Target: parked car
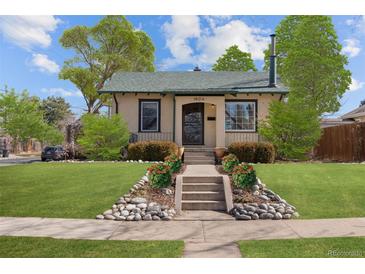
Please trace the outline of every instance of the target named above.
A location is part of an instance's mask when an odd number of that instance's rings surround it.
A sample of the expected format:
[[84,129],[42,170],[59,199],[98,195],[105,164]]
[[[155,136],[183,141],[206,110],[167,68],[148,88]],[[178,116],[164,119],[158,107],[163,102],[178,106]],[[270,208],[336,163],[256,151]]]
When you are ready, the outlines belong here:
[[61,160],[65,159],[66,153],[62,146],[46,146],[43,150],[41,154],[41,160],[44,161],[48,160],[52,160],[56,161],[57,160]]

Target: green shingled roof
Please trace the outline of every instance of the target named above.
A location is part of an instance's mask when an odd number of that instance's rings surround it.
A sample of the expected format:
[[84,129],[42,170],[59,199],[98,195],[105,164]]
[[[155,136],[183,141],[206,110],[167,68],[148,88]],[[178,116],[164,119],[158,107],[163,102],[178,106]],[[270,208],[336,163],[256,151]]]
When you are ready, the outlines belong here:
[[229,72],[195,71],[185,71],[183,72],[121,72],[117,73],[105,84],[104,88],[99,91],[101,93],[117,93],[121,92],[146,93],[165,93],[188,94],[213,94],[236,93],[287,93],[288,89],[282,85],[278,76],[277,87],[268,87],[269,76],[267,72]]

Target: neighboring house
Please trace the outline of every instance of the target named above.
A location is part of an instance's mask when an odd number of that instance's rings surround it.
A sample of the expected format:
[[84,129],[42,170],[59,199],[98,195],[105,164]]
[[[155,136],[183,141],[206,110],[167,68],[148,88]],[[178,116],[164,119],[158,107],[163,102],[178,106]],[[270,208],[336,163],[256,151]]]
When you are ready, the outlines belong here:
[[288,92],[287,88],[283,86],[276,74],[275,35],[272,35],[270,72],[206,72],[198,70],[182,72],[124,72],[116,73],[100,92],[112,94],[113,98],[112,113],[118,113],[122,115],[128,124],[130,131],[138,136],[138,140],[169,140],[174,141],[179,145],[203,145],[207,147],[225,147],[235,141],[259,141],[258,128],[258,122],[267,117],[269,105],[273,100],[281,101]]
[[361,105],[361,106],[341,116],[340,118],[345,121],[363,122],[365,122],[365,105]]
[[337,126],[346,124],[350,124],[354,123],[353,121],[349,120],[343,120],[340,118],[322,118],[320,122],[320,124],[321,128],[325,128]]

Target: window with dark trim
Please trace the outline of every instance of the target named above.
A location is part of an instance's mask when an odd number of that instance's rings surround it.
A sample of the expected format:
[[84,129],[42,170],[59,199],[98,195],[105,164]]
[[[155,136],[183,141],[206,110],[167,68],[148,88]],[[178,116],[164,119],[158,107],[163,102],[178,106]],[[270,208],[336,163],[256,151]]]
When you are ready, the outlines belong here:
[[257,131],[256,130],[256,101],[226,101],[225,106],[225,130],[228,131],[253,132]]
[[139,128],[141,132],[158,132],[160,129],[160,101],[158,100],[140,100],[139,111]]

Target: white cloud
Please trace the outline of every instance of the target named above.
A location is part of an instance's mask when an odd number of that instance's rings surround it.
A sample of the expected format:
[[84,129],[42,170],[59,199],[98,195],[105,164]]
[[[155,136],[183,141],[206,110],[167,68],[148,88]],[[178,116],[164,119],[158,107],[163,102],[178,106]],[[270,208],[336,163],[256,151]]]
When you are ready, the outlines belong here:
[[224,53],[227,48],[235,44],[239,46],[242,51],[251,53],[254,60],[264,60],[264,55],[263,51],[266,49],[269,42],[269,38],[260,35],[258,29],[250,27],[242,21],[238,20],[233,20],[224,25],[213,28],[211,35],[203,36],[198,40],[198,48],[202,51],[198,58],[200,63],[206,63],[211,64],[215,62],[218,57]]
[[174,58],[172,59],[166,60],[166,62],[172,64],[187,63],[193,61],[193,50],[190,45],[188,39],[192,38],[196,38],[200,37],[200,20],[198,16],[192,15],[194,16],[172,16],[172,20],[171,23],[165,22],[162,28],[166,37],[166,45],[169,50]]
[[361,15],[363,16],[356,16],[355,18],[346,20],[345,23],[346,25],[355,27],[359,33],[365,34],[365,15]]
[[361,49],[359,46],[360,43],[359,40],[352,38],[350,39],[345,39],[344,42],[344,46],[342,50],[343,53],[346,54],[351,58],[356,56],[360,53]]
[[41,91],[50,95],[56,96],[69,97],[74,96],[78,97],[82,97],[82,95],[81,91],[77,90],[76,91],[66,90],[62,88],[42,88]]
[[[229,17],[206,16],[202,17],[196,16],[172,16],[172,21],[164,24],[163,29],[166,39],[166,46],[170,51],[172,58],[165,59],[162,65],[162,69],[169,68],[181,64],[187,64],[192,63],[204,67],[212,65],[220,55],[224,53],[227,48],[235,44],[243,51],[251,53],[254,60],[263,60],[264,56],[263,51],[266,49],[269,42],[268,31],[260,28],[248,26],[246,23],[240,20],[233,20]],[[202,28],[201,20],[207,21],[207,27]],[[196,45],[193,48],[192,44]]]
[[49,33],[55,30],[62,21],[54,16],[0,16],[0,31],[7,40],[20,47],[27,50],[30,50],[38,46],[44,48],[49,47],[52,41],[52,39]]
[[49,59],[47,55],[43,54],[36,53],[32,54],[32,56],[31,65],[35,67],[40,71],[42,72],[53,73],[58,73],[60,70],[60,68],[58,64],[52,60]]
[[364,88],[365,82],[362,82],[357,80],[353,78],[351,78],[352,81],[349,88],[349,91],[355,91],[362,88],[363,86]]

